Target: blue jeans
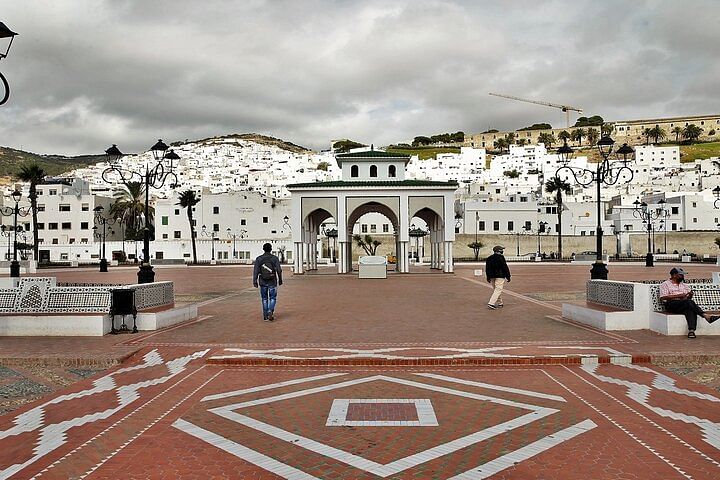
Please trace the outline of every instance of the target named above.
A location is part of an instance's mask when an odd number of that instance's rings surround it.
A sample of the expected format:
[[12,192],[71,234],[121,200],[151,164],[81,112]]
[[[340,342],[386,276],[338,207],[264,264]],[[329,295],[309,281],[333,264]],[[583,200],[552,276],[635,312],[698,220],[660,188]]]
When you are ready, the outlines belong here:
[[263,318],[268,318],[269,314],[274,311],[276,305],[277,293],[277,287],[271,286],[264,286],[260,285],[260,290],[263,312]]

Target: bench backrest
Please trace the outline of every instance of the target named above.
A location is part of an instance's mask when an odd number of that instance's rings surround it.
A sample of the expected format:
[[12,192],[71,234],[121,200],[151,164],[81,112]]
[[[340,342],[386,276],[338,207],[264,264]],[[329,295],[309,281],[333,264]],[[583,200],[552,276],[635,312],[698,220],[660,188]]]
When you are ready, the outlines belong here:
[[[696,304],[704,310],[713,312],[720,311],[720,285],[705,283],[696,283],[691,285],[691,288],[694,293],[693,298]],[[650,286],[651,297],[653,302],[653,311],[664,312],[665,308],[664,304],[660,301],[659,294],[659,290],[660,284]]]

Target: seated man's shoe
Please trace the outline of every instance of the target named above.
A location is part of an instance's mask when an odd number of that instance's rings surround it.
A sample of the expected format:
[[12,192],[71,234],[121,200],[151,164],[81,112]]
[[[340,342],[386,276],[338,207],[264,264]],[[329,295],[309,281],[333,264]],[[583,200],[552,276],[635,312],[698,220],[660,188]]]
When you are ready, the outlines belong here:
[[688,332],[687,337],[691,339],[697,338],[695,332],[691,330],[691,331]]
[[707,317],[707,322],[711,324],[719,319],[720,319],[720,315],[711,315],[708,319]]

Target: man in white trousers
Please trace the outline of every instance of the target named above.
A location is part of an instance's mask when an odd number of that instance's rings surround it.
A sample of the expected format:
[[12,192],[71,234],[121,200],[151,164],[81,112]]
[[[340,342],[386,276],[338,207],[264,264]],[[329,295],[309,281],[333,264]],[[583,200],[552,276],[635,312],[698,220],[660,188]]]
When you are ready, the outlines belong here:
[[510,281],[511,275],[506,261],[503,255],[504,250],[503,246],[498,245],[493,247],[493,254],[488,257],[486,261],[486,276],[487,280],[494,288],[493,294],[488,302],[488,308],[493,309],[503,308],[502,292],[505,283]]

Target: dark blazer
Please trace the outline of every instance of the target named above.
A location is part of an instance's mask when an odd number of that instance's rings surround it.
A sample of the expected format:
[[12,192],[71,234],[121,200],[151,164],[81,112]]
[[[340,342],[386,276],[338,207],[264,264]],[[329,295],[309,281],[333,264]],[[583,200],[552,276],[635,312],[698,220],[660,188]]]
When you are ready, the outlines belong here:
[[504,278],[510,281],[511,275],[507,263],[503,255],[496,253],[494,253],[486,259],[486,277],[489,282],[493,278]]

